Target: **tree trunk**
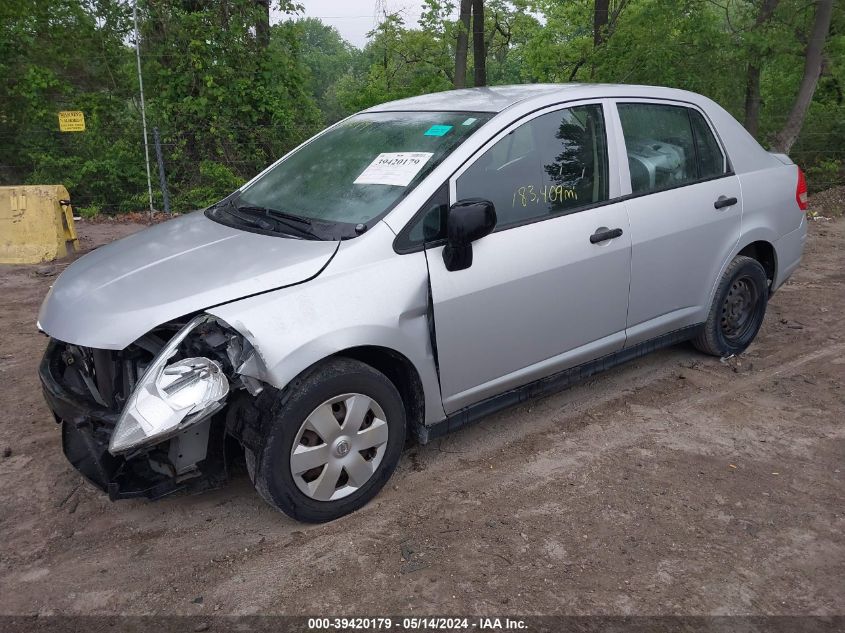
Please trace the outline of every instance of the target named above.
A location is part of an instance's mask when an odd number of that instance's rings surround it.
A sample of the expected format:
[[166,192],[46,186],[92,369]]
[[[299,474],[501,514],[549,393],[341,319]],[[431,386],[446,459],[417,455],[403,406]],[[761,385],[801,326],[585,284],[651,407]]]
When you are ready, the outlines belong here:
[[604,40],[605,31],[608,25],[609,17],[609,0],[595,0],[594,7],[594,18],[593,22],[594,38],[594,46],[597,47],[601,45]]
[[256,32],[256,39],[260,47],[263,49],[269,48],[270,38],[270,0],[254,0],[257,7],[255,28]]
[[466,85],[466,79],[468,48],[468,39],[470,28],[471,4],[471,0],[460,0],[460,23],[457,38],[455,58],[454,88],[464,88]]
[[474,67],[474,85],[477,87],[487,85],[486,69],[486,51],[484,25],[484,0],[472,0],[473,22],[473,45]]
[[[749,55],[750,59],[747,68],[745,107],[745,126],[748,132],[756,137],[759,127],[759,117],[761,96],[760,92],[761,58],[760,51],[752,50]],[[759,30],[772,16],[780,0],[763,0],[755,20],[753,30]]]
[[804,70],[798,93],[783,129],[774,139],[773,148],[782,153],[789,153],[801,130],[805,116],[812,100],[821,71],[824,44],[830,27],[833,5],[833,0],[817,0],[814,23],[811,36],[806,49]]
[[761,97],[760,90],[760,80],[761,70],[759,66],[749,61],[747,71],[745,105],[744,127],[753,136],[757,137],[759,126],[759,117]]

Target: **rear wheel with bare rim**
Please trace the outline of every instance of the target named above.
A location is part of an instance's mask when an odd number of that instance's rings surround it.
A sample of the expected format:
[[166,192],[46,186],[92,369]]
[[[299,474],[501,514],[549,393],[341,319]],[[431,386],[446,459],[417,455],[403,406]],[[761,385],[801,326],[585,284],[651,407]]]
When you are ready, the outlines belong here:
[[756,336],[762,324],[766,311],[769,289],[769,283],[764,269],[760,263],[754,259],[739,255],[727,267],[715,292],[713,302],[702,332],[693,342],[698,349],[706,353],[723,357],[741,353],[747,348]]
[[263,448],[255,458],[255,484],[259,492],[269,503],[296,519],[308,522],[328,521],[358,509],[376,495],[395,469],[405,440],[406,421],[401,397],[391,381],[370,366],[351,359],[334,358],[307,372],[278,394],[266,414],[272,416]]

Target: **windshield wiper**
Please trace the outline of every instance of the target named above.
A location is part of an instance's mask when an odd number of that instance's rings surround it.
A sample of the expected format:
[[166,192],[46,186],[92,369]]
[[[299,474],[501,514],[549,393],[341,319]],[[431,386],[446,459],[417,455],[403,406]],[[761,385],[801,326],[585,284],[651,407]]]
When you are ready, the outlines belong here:
[[[273,224],[262,217],[258,217],[246,215],[242,215],[234,210],[228,212],[242,222],[259,229],[265,230],[272,230]],[[234,206],[233,209],[237,209]]]
[[312,222],[310,219],[292,214],[276,209],[268,207],[248,205],[236,206],[239,211],[254,212],[260,212],[275,218],[279,218],[311,226]]
[[271,221],[281,224],[297,232],[302,235],[315,239],[322,239],[311,229],[312,223],[310,219],[286,213],[286,212],[271,208],[252,205],[236,205],[234,201],[230,201],[229,204],[235,211],[248,214],[259,214],[267,218]]

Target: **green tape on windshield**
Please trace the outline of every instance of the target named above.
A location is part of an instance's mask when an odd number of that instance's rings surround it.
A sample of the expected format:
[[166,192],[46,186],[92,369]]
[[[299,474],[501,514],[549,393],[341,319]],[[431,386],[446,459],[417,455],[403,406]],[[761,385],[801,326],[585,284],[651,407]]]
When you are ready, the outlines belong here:
[[449,125],[432,125],[423,135],[430,136],[444,136],[451,130],[453,126]]

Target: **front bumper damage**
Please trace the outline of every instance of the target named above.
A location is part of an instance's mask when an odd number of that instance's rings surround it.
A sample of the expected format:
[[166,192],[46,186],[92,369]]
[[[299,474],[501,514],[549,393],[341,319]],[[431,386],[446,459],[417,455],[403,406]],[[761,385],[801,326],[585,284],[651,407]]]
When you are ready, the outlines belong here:
[[[100,378],[94,378],[101,384],[92,386],[93,397],[85,393],[82,383],[67,380],[68,348],[76,349],[52,338],[38,370],[45,399],[61,429],[63,450],[69,462],[84,478],[107,494],[111,500],[134,498],[157,499],[178,491],[196,492],[221,486],[228,478],[224,414],[217,413],[158,443],[118,455],[109,452],[109,443],[119,418],[123,400],[114,384],[104,387]],[[100,350],[89,350],[95,353],[111,353]]]

